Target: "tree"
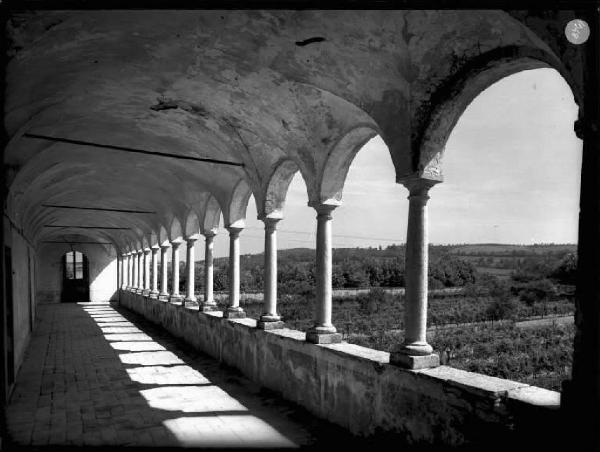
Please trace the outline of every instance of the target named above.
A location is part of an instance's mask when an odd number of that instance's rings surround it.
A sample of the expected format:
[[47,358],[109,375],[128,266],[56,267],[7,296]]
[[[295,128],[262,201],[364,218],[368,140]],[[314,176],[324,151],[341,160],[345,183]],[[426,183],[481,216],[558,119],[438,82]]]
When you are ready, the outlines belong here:
[[576,283],[577,261],[577,256],[573,253],[568,253],[562,260],[550,276],[554,279],[563,284],[573,285]]

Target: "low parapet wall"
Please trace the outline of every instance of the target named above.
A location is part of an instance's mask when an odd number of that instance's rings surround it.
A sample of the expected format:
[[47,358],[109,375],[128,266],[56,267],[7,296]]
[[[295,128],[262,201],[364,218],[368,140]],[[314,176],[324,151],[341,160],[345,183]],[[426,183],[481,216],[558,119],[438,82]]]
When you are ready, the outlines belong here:
[[201,351],[238,370],[254,381],[281,394],[283,398],[295,402],[320,417],[342,426],[359,436],[396,436],[409,443],[445,444],[452,445],[475,444],[497,445],[503,443],[531,441],[538,443],[540,436],[547,440],[558,420],[560,397],[559,393],[515,382],[464,371],[445,366],[422,370],[406,370],[389,364],[389,354],[348,343],[321,345],[305,342],[305,333],[289,329],[266,331],[255,328],[256,321],[252,319],[224,319],[221,312],[199,313],[197,308],[187,308],[122,290],[121,305],[143,316]]

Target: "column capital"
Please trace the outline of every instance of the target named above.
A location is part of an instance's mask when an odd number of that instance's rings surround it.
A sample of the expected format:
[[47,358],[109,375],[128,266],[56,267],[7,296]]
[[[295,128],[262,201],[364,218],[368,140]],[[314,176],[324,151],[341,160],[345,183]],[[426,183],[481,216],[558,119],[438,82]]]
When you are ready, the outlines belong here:
[[160,245],[161,250],[165,251],[169,249],[171,246],[171,244],[170,243],[164,244],[164,243]]
[[275,230],[277,226],[277,223],[283,218],[264,217],[260,219],[263,221],[265,225],[265,231],[271,232]]
[[151,251],[151,249],[149,248],[145,248],[147,249],[143,249],[143,253],[146,255],[149,255]]
[[416,176],[411,176],[404,178],[397,181],[406,187],[409,191],[409,199],[415,197],[422,197],[426,200],[429,199],[428,193],[431,188],[442,181],[438,180],[430,179]]
[[182,243],[183,242],[177,241],[173,241],[175,242],[171,242],[171,247],[174,249],[178,249]]
[[151,250],[154,252],[159,250],[161,248],[160,245],[156,244],[151,246]]
[[202,235],[206,238],[212,238],[216,236],[217,235],[217,231],[213,229],[209,230],[207,230],[203,232],[202,231]]
[[197,237],[191,237],[186,239],[187,247],[193,247],[195,242],[197,241]]
[[317,212],[317,218],[327,217],[325,218],[330,219],[332,218],[331,213],[332,215],[333,210],[339,206],[339,204],[319,203],[320,204],[314,203],[310,204],[309,205],[309,206],[314,208]]
[[240,227],[232,226],[227,226],[226,228],[229,232],[230,236],[235,238],[238,237],[241,232],[244,228]]

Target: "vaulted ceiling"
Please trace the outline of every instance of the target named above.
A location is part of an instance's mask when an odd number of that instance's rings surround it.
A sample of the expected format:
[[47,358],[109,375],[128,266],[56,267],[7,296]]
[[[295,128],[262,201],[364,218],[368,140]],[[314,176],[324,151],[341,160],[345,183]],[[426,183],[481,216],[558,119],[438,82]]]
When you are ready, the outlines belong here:
[[[9,193],[7,213],[32,241],[62,237],[84,237],[113,242],[121,250],[164,228],[168,231],[175,218],[184,225],[190,210],[196,214],[202,227],[208,204],[219,206],[227,224],[243,220],[248,195],[254,194],[260,215],[279,208],[293,172],[298,169],[306,181],[310,203],[339,202],[346,172],[356,151],[371,137],[379,133],[389,147],[398,179],[427,170],[430,177],[440,177],[439,161],[449,130],[438,136],[431,132],[432,120],[441,130],[450,129],[473,96],[507,73],[540,66],[556,67],[576,90],[579,80],[578,51],[563,45],[556,29],[573,14],[561,13],[542,19],[527,14],[485,11],[162,11],[39,11],[13,13],[8,21],[9,57],[4,124],[10,140],[5,152]],[[45,204],[111,208],[111,212],[44,207]],[[47,225],[96,225],[114,229],[55,228]],[[467,85],[470,75],[484,74],[475,84]],[[138,209],[147,213],[117,212]],[[473,89],[460,97],[466,85]]]

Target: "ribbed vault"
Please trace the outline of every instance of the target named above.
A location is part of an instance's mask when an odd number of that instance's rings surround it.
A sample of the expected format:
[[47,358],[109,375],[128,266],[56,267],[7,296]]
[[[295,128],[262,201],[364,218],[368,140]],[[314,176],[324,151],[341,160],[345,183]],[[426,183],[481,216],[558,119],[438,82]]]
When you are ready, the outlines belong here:
[[[472,60],[492,50],[507,47],[534,49],[546,65],[559,61],[556,44],[544,42],[521,22],[505,12],[408,11],[45,11],[14,14],[9,21],[9,54],[5,126],[10,139],[5,155],[10,187],[7,212],[33,242],[78,236],[114,243],[120,251],[142,247],[142,240],[163,242],[176,221],[185,237],[216,228],[222,212],[225,224],[243,224],[247,200],[253,194],[260,215],[281,214],[288,185],[295,171],[300,171],[306,183],[310,205],[340,201],[347,169],[362,143],[379,133],[390,149],[398,179],[417,173],[424,164],[420,148],[424,132],[439,113],[433,104],[444,100],[444,88]],[[27,134],[68,139],[179,156],[220,160],[221,164],[157,156],[34,138]],[[137,213],[51,208],[43,204],[103,207],[153,213]],[[51,228],[47,225],[106,227],[110,229]],[[436,155],[444,149],[427,149],[427,155]]]

